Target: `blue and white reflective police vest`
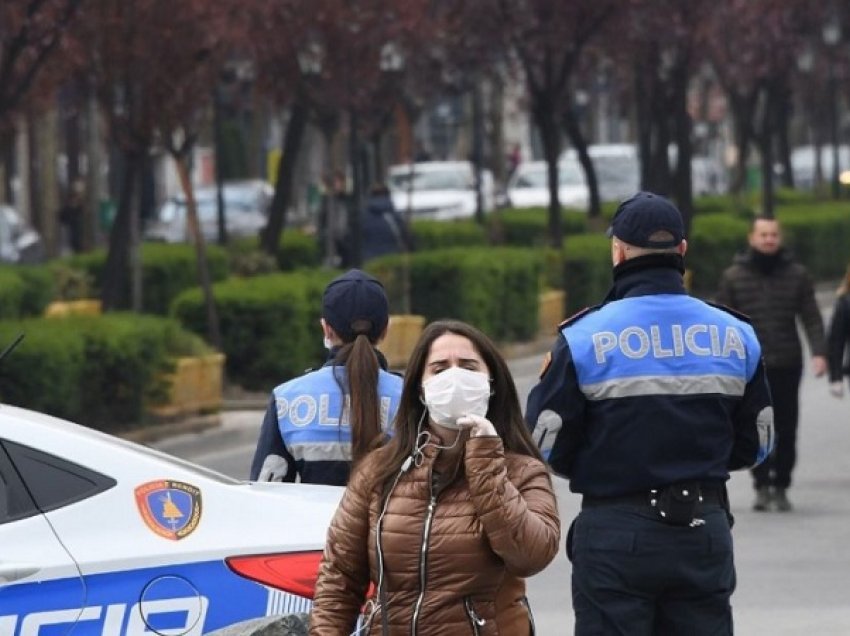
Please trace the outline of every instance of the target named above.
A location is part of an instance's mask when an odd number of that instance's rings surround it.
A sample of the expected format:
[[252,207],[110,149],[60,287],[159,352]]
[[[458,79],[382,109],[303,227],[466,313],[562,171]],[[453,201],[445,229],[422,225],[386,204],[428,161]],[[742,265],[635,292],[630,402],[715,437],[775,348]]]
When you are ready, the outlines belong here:
[[[343,395],[334,373],[344,381],[345,367],[328,365],[282,384],[274,389],[274,395],[279,429],[286,448],[294,461],[303,483],[345,483],[351,458],[350,406],[348,396]],[[378,389],[381,429],[388,432],[399,405],[403,379],[395,374],[379,370]]]
[[730,470],[761,462],[772,447],[772,412],[761,366],[761,347],[751,326],[732,314],[681,293],[632,296],[615,300],[566,323],[561,330],[564,340],[553,352],[552,369],[546,372],[529,399],[534,435],[555,470],[569,477],[572,491],[598,496],[614,496],[692,479],[726,481]]

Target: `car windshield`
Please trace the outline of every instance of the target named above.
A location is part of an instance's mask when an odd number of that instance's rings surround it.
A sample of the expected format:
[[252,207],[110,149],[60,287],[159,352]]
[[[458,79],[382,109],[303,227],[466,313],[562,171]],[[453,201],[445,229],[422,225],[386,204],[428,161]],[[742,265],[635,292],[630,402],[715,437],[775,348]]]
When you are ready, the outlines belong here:
[[626,183],[634,180],[639,173],[639,167],[635,158],[625,156],[621,157],[613,156],[608,157],[594,157],[593,162],[600,182],[621,182]]
[[[169,223],[183,219],[186,214],[186,204],[184,200],[171,199],[161,208],[159,218],[163,223]],[[251,199],[242,192],[234,196],[228,194],[225,198],[225,213],[229,215],[250,212],[253,208]],[[217,199],[213,196],[202,196],[197,196],[196,203],[200,222],[211,222],[217,220]]]
[[465,175],[457,171],[433,172],[423,172],[401,172],[393,174],[389,177],[389,186],[396,190],[432,191],[437,190],[463,190],[471,188],[472,184]]

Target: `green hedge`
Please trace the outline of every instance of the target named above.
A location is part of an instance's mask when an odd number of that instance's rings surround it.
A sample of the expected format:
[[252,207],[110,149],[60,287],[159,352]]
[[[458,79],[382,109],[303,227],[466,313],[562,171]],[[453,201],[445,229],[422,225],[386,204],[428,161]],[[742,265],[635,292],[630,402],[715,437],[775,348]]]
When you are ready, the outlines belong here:
[[[249,389],[266,390],[324,361],[324,353],[319,325],[322,294],[326,285],[338,272],[327,270],[298,272],[274,274],[243,279],[233,279],[215,284],[214,289],[229,380]],[[172,303],[171,313],[186,328],[198,334],[207,334],[206,314],[200,289],[183,291]]]
[[813,277],[820,280],[840,278],[844,275],[850,255],[850,215],[844,203],[830,201],[812,205],[789,205],[780,209],[777,216],[782,225],[786,243],[793,251],[797,259],[806,266]]
[[25,338],[0,365],[0,398],[5,402],[72,420],[91,427],[109,431],[125,430],[139,424],[144,418],[146,404],[161,402],[166,395],[167,386],[164,374],[173,367],[172,358],[190,351],[207,350],[196,337],[182,330],[175,321],[159,317],[128,314],[111,314],[97,317],[38,318],[0,322],[0,343],[6,344],[23,331]]
[[[290,271],[305,268],[312,268],[320,266],[322,261],[322,251],[316,236],[299,230],[287,229],[283,233],[275,257],[276,269],[283,271]],[[231,270],[240,270],[239,264],[248,259],[253,259],[260,250],[259,240],[256,236],[232,240],[228,246],[228,251],[231,262]]]
[[563,272],[564,288],[566,292],[567,313],[571,314],[585,307],[600,303],[610,289],[612,281],[612,269],[610,240],[603,233],[567,237],[564,242]]
[[458,246],[480,246],[485,245],[489,242],[487,229],[473,220],[458,220],[449,222],[428,220],[414,220],[411,224],[412,233],[414,237],[415,250],[419,252]]
[[25,294],[26,284],[19,275],[10,268],[2,268],[0,271],[0,319],[11,318],[16,318],[21,316],[21,308]]
[[452,248],[418,253],[409,256],[395,255],[376,259],[367,264],[368,270],[381,280],[387,288],[393,314],[400,311],[396,309],[403,306],[404,271],[409,270],[410,288],[410,310],[415,314],[423,315],[428,322],[441,318],[453,318],[470,322],[496,340],[526,340],[533,337],[537,330],[537,307],[543,269],[543,260],[539,252],[509,248]]
[[[492,234],[504,244],[521,247],[544,246],[549,245],[548,210],[541,208],[530,208],[532,209],[514,210],[509,209],[494,213],[490,218],[490,222],[494,227]],[[562,213],[562,226],[564,235],[571,235],[584,233],[587,229],[587,216],[585,212],[567,210]]]
[[[187,244],[144,243],[141,250],[142,268],[142,312],[163,315],[167,313],[172,300],[182,291],[199,285],[199,280],[194,246]],[[106,250],[101,249],[91,252],[72,256],[63,260],[71,266],[89,272],[94,282],[96,296],[100,295],[106,263]],[[228,259],[226,250],[216,245],[206,245],[206,252],[211,281],[224,280],[229,274]]]
[[745,219],[727,214],[716,213],[696,216],[693,220],[690,235],[688,239],[688,250],[685,256],[685,266],[692,271],[691,285],[693,294],[703,296],[713,296],[716,291],[723,271],[731,265],[734,255],[746,247],[749,222]]

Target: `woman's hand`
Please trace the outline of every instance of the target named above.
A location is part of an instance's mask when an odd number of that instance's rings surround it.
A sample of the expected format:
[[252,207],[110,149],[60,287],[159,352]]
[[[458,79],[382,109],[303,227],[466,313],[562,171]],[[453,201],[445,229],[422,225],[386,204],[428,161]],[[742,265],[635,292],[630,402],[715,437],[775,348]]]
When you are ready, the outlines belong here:
[[493,436],[498,436],[495,427],[489,420],[484,417],[476,415],[466,415],[457,419],[456,424],[463,429],[470,431],[470,437]]

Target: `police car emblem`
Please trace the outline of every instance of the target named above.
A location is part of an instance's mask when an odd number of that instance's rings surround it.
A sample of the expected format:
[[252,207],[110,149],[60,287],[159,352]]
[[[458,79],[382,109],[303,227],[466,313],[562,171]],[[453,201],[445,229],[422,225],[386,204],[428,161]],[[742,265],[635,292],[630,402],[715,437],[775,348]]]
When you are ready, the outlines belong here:
[[189,536],[197,527],[200,521],[202,509],[201,490],[187,483],[169,480],[158,480],[143,484],[135,488],[136,503],[141,516],[147,526],[155,533],[161,537],[176,541]]

